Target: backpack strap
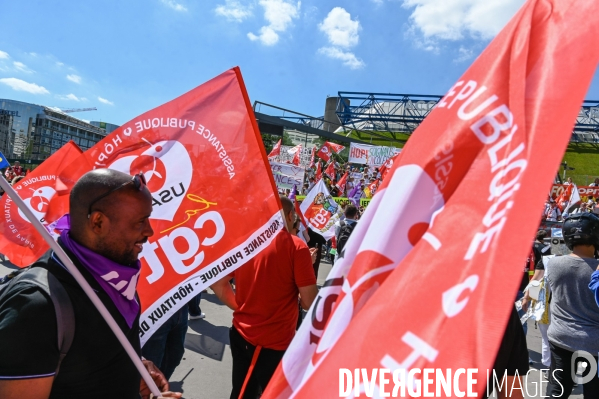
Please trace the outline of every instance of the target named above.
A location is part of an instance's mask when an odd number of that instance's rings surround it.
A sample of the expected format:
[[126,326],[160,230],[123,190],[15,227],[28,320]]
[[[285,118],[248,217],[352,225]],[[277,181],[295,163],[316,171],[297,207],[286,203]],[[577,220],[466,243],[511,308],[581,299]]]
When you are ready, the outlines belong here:
[[6,293],[10,287],[18,282],[22,282],[31,284],[41,288],[52,301],[55,311],[57,326],[58,347],[60,352],[59,360],[56,371],[58,373],[61,363],[71,347],[74,338],[75,328],[75,319],[73,306],[70,298],[64,287],[56,277],[46,269],[42,267],[31,267],[30,269],[14,277],[5,291]]

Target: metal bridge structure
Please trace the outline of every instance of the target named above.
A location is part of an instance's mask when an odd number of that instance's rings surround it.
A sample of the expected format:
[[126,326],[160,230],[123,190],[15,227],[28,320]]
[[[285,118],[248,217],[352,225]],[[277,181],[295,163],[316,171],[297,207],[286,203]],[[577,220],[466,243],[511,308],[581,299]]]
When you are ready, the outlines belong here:
[[[314,135],[344,143],[367,143],[376,140],[386,142],[390,145],[405,144],[407,136],[411,135],[430,113],[441,99],[440,95],[401,94],[356,92],[339,92],[337,97],[327,98],[324,117],[316,117],[258,101],[254,102],[254,110],[261,132],[282,136],[285,129],[299,131],[309,135]],[[572,143],[590,143],[599,147],[599,100],[584,100],[576,120],[571,137]]]
[[[397,133],[412,134],[419,125],[430,113],[441,99],[441,95],[394,94],[358,92],[338,92],[336,114],[342,127],[338,129],[347,132],[362,132],[366,131],[385,132],[395,138]],[[599,143],[599,101],[591,100],[585,100],[577,117],[573,131],[571,141],[578,142]]]

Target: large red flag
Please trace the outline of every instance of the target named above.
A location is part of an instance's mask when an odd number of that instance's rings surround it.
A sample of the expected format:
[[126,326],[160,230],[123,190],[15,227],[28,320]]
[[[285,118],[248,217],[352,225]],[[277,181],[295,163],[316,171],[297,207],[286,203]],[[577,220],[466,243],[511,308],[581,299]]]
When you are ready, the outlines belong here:
[[294,157],[292,161],[292,164],[299,166],[300,164],[300,159],[302,150],[302,146],[298,144],[297,148],[294,153]]
[[313,147],[312,149],[310,162],[309,167],[309,168],[313,168],[314,167],[315,159],[316,147]]
[[334,164],[332,161],[327,167],[324,172],[327,175],[332,179],[335,179],[335,171]]
[[254,115],[238,68],[234,68],[181,96],[126,123],[86,152],[71,176],[63,175],[63,182],[71,184],[92,166],[113,168],[130,174],[143,172],[154,200],[151,224],[155,233],[144,246],[140,256],[142,267],[138,288],[142,305],[141,326],[143,343],[172,314],[205,288],[224,277],[265,248],[284,227],[280,210],[280,203]]
[[280,152],[282,140],[281,138],[275,145],[271,151],[268,155],[268,158],[273,158],[280,155]]
[[346,172],[339,180],[335,185],[339,191],[340,193],[340,197],[345,191],[345,187],[347,182],[348,176],[348,172]]
[[332,154],[332,152],[338,153],[344,149],[345,148],[344,146],[329,142],[325,142],[318,152],[317,155],[318,156],[326,162],[328,162]]
[[[439,103],[413,135],[357,225],[308,314],[267,389],[263,398],[287,398],[339,397],[339,369],[366,369],[369,375],[374,367],[394,370],[437,369],[476,369],[474,391],[479,397],[486,387],[487,371],[493,364],[521,276],[523,259],[530,253],[530,243],[539,222],[537,216],[570,137],[574,121],[599,60],[599,46],[589,46],[587,41],[599,34],[599,25],[587,16],[599,13],[599,2],[529,0]],[[466,392],[466,378],[458,378],[458,389]],[[377,380],[373,387],[374,395],[383,396]]]
[[[53,212],[49,212],[49,204],[56,194],[56,180],[61,170],[79,157],[82,152],[74,142],[70,141],[47,159],[13,187],[19,195],[44,225],[48,225],[68,212],[68,196],[64,196],[54,202]],[[28,266],[39,258],[48,250],[49,246],[7,194],[0,198],[0,206],[3,210],[0,220],[0,252],[9,258],[12,263],[21,267]]]
[[317,169],[315,174],[315,178],[317,181],[321,179],[322,177],[321,163],[319,160],[317,163]]
[[562,212],[563,212],[570,199],[572,192],[574,186],[571,184],[566,186],[566,188],[557,199],[556,201],[558,206]]

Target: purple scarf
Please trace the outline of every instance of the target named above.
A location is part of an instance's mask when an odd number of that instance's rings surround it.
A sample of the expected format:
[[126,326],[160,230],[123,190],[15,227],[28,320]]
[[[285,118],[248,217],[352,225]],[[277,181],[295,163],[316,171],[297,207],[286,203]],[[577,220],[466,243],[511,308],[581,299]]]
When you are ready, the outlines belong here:
[[139,260],[132,266],[125,266],[108,259],[77,243],[70,238],[68,228],[61,231],[61,241],[75,256],[91,274],[110,298],[126,321],[130,329],[141,307],[135,297],[137,283],[140,272],[141,264]]

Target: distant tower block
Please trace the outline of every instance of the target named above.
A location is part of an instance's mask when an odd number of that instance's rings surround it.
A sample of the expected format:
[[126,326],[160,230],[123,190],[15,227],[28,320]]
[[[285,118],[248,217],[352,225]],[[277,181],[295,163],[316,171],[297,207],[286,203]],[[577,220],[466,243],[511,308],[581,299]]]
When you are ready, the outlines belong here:
[[[339,100],[339,97],[328,97],[326,100],[324,118],[323,130],[330,132],[334,132],[342,125],[337,114],[337,108]],[[346,106],[349,106],[349,100],[345,98]]]

